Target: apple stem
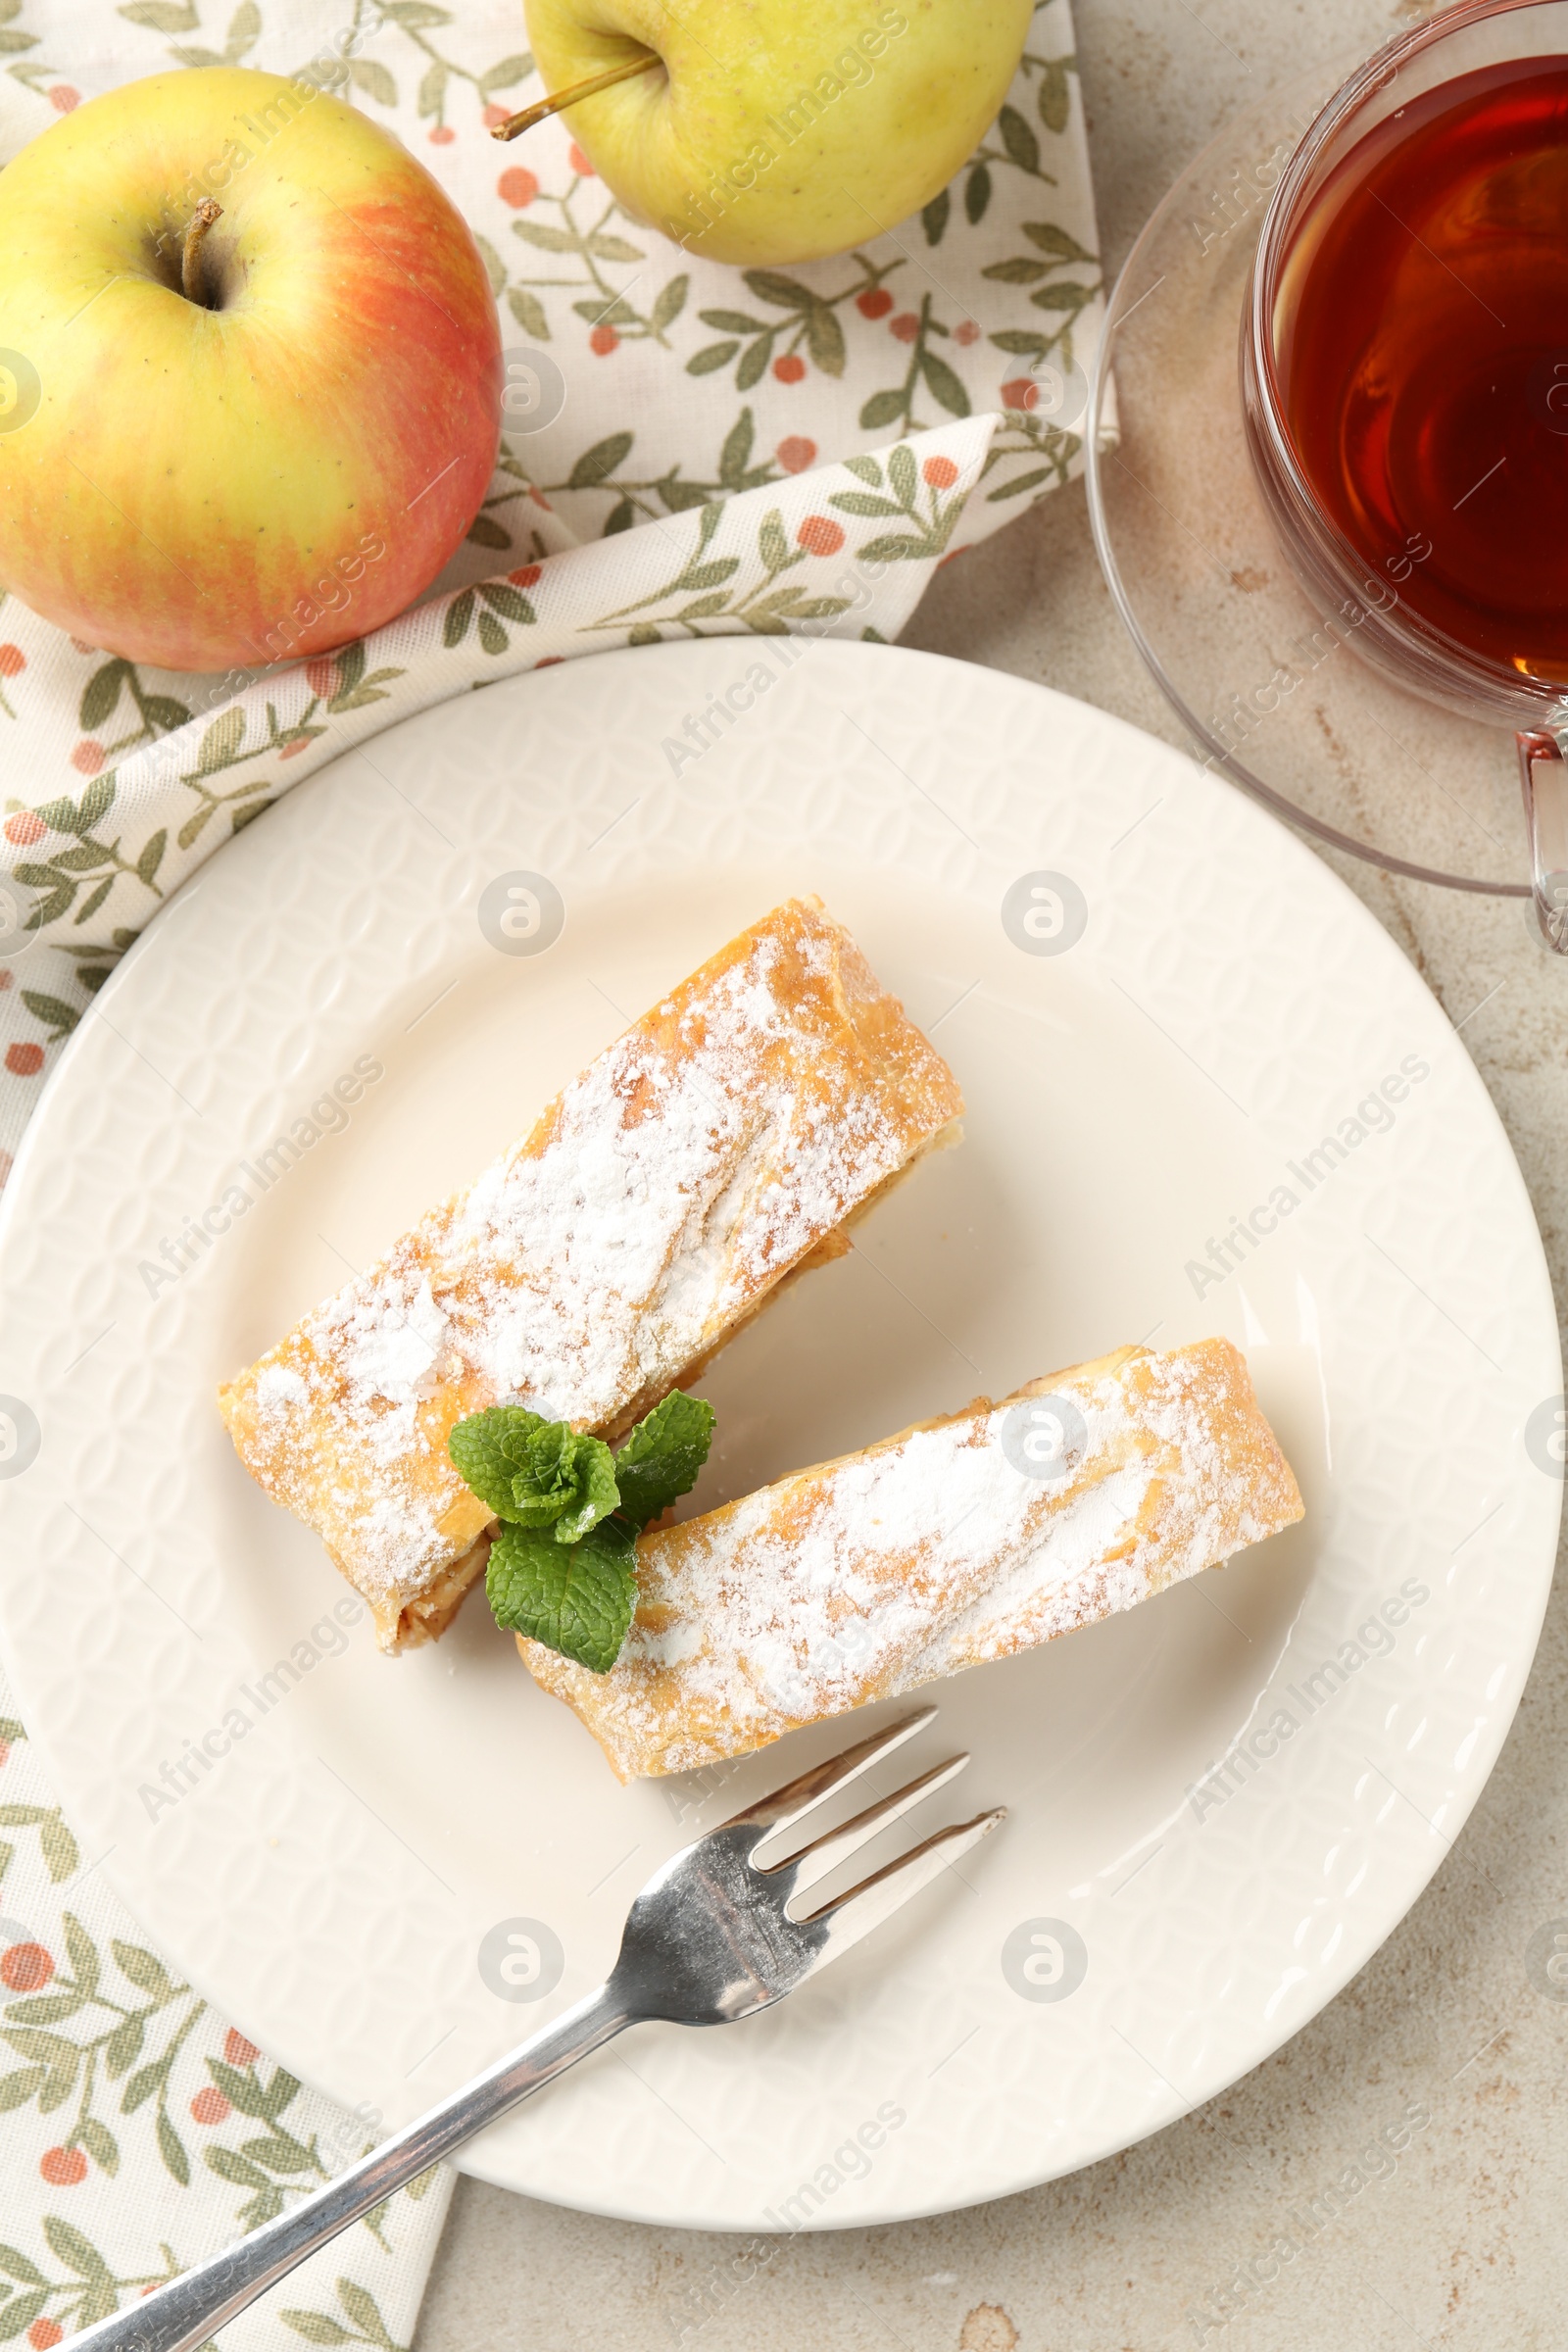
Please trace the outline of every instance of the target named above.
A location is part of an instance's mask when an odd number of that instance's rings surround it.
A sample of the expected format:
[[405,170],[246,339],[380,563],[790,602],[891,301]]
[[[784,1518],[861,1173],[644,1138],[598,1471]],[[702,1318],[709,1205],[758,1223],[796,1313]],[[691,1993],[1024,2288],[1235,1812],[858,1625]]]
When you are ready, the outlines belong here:
[[493,129],[492,136],[501,142],[510,141],[547,118],[626,79],[648,73],[662,65],[660,55],[652,53],[619,65],[600,74],[581,80],[511,117]]
[[181,292],[187,300],[200,305],[204,303],[201,265],[202,245],[208,230],[221,216],[222,208],[209,196],[199,204],[185,234],[181,263]]

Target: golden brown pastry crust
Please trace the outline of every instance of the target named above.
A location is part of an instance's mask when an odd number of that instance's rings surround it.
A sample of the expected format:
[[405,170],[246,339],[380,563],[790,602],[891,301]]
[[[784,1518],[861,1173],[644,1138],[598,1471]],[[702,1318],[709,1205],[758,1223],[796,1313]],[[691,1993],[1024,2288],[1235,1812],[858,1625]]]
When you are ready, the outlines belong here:
[[[1138,1347],[1030,1384],[997,1405],[982,1397],[959,1413],[918,1425],[861,1453],[814,1467],[713,1512],[644,1536],[638,1545],[639,1607],[619,1662],[600,1676],[520,1636],[517,1646],[536,1681],[574,1708],[623,1780],[684,1771],[762,1746],[791,1730],[1044,1642],[1130,1606],[1302,1517],[1298,1488],[1258,1406],[1244,1358],[1218,1338],[1159,1355]],[[1047,1396],[1078,1416],[1082,1448],[1063,1476],[1033,1477],[1024,1466],[1019,1408]]]
[[385,1259],[304,1318],[280,1343],[220,1392],[220,1406],[243,1463],[270,1495],[319,1533],[337,1566],[370,1603],[383,1648],[437,1637],[485,1560],[488,1512],[452,1469],[445,1442],[456,1419],[507,1399],[614,1440],[699,1368],[852,1216],[924,1152],[950,1136],[963,1104],[951,1071],[872,973],[854,942],[814,900],[788,902],[743,932],[627,1031],[558,1097],[517,1146],[395,1243]]

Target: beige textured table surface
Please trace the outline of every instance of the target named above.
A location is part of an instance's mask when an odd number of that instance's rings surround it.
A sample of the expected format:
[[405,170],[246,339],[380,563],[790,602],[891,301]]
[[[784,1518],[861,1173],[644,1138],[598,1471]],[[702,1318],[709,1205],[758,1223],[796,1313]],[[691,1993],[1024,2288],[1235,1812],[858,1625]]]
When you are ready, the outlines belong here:
[[[1512,1737],[1471,1820],[1426,1894],[1369,1966],[1308,2029],[1222,2098],[1116,2159],[1019,2197],[914,2225],[793,2237],[742,2282],[732,2238],[600,2221],[461,2182],[417,2338],[416,2352],[646,2352],[679,2343],[697,2352],[1153,2352],[1207,2343],[1230,2352],[1398,2352],[1411,2346],[1544,2352],[1568,2341],[1568,2238],[1559,2216],[1568,2166],[1568,2008],[1542,1997],[1525,1973],[1536,1929],[1568,1913],[1568,1602],[1557,1594]],[[1113,270],[1175,172],[1253,93],[1347,42],[1374,43],[1426,10],[1412,0],[1077,0],[1080,53],[1107,264]],[[1560,1300],[1568,1274],[1568,964],[1538,950],[1518,905],[1396,884],[1348,860],[1342,869],[1458,1023],[1515,1146],[1537,1209]],[[1123,636],[1096,568],[1081,488],[1074,488],[942,574],[905,641],[1049,683],[1177,742],[1181,735]],[[1272,2280],[1265,2252],[1289,2206],[1332,2188],[1371,2137],[1414,2102],[1430,2116],[1387,2180],[1373,2180]]]

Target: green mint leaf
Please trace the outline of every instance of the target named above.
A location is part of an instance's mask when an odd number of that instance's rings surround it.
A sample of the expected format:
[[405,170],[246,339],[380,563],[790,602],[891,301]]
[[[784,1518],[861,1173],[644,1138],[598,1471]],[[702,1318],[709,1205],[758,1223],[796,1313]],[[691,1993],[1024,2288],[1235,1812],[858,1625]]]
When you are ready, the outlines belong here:
[[619,1653],[636,1605],[635,1551],[633,1532],[617,1519],[606,1519],[574,1544],[559,1544],[548,1531],[508,1525],[491,1547],[486,1577],[487,1595],[498,1625],[533,1639],[597,1673],[609,1673]]
[[512,1517],[514,1510],[513,1480],[527,1463],[527,1440],[537,1431],[548,1426],[539,1415],[517,1406],[499,1406],[461,1419],[449,1434],[448,1448],[451,1460],[471,1491],[499,1516]]
[[715,1416],[709,1403],[673,1391],[635,1428],[614,1458],[614,1476],[619,1492],[619,1514],[640,1531],[693,1487],[708,1456]]
[[635,1536],[694,1485],[710,1449],[715,1415],[709,1403],[674,1392],[637,1425],[616,1456],[602,1441],[514,1406],[491,1408],[458,1422],[449,1439],[450,1457],[469,1487],[505,1523],[490,1551],[485,1587],[496,1621],[601,1674],[610,1671],[619,1654],[637,1603]]
[[549,1423],[521,1406],[493,1407],[458,1422],[449,1436],[449,1455],[468,1486],[502,1520],[528,1528],[552,1530],[555,1542],[572,1544],[615,1508],[618,1498],[612,1456],[602,1440],[573,1432],[566,1423]]
[[526,1465],[513,1477],[513,1507],[505,1515],[523,1528],[551,1527],[557,1544],[573,1544],[615,1508],[619,1497],[612,1457],[607,1445],[596,1437],[575,1433],[564,1423],[556,1423],[537,1428],[526,1442]]

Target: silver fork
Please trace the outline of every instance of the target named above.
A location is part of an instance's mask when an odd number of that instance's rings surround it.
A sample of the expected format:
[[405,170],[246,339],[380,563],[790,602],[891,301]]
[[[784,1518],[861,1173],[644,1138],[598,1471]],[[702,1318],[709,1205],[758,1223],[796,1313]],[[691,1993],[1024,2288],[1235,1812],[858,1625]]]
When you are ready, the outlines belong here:
[[634,2023],[657,2020],[703,2027],[727,2023],[770,2007],[879,1925],[1005,1818],[1001,1808],[936,1834],[840,1897],[797,1921],[788,1906],[966,1766],[966,1753],[948,1760],[802,1848],[772,1860],[760,1853],[934,1720],[937,1709],[928,1705],[807,1772],[678,1852],[648,1882],[630,1908],[616,1964],[608,1982],[478,2078],[291,2210],[141,2301],[74,2336],[62,2352],[193,2352],[270,2287],[353,2223],[573,2064]]

